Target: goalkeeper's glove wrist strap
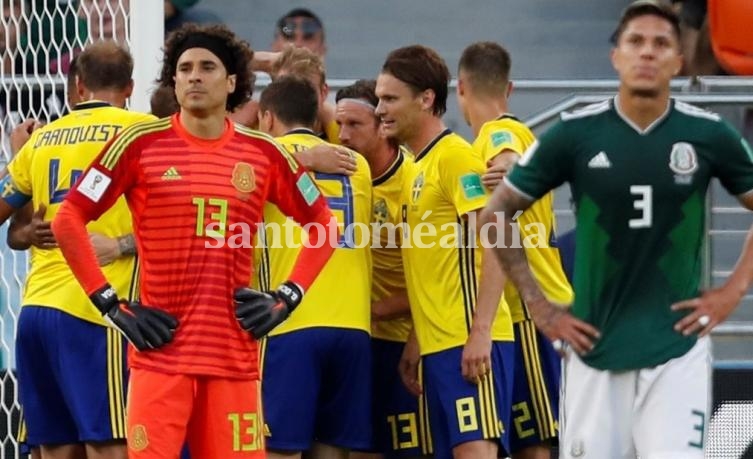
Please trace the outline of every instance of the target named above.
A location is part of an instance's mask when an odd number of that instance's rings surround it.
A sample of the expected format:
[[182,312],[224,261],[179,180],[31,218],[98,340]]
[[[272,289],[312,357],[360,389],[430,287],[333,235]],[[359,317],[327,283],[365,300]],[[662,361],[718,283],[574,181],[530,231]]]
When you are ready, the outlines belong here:
[[119,301],[117,293],[113,287],[109,284],[105,284],[105,285],[88,296],[92,302],[101,313],[105,315],[118,305]]
[[276,292],[278,297],[285,302],[288,307],[289,312],[291,312],[299,305],[302,300],[303,294],[303,290],[295,283],[291,281],[287,281],[280,285]]

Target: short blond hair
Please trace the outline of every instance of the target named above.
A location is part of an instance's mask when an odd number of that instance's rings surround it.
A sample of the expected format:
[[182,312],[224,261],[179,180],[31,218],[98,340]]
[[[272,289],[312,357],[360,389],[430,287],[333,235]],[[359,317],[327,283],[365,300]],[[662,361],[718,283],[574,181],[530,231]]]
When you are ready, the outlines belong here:
[[317,75],[320,79],[320,83],[323,87],[326,81],[326,72],[324,64],[321,58],[316,54],[306,48],[289,45],[282,51],[280,56],[274,64],[272,70],[272,74],[276,75],[282,71],[286,73],[306,78]]

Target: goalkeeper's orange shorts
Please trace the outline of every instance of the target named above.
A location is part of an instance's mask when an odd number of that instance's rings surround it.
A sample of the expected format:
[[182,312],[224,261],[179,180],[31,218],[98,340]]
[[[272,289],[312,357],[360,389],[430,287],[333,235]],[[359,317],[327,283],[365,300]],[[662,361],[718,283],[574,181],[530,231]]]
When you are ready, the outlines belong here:
[[174,459],[180,456],[184,442],[188,442],[191,458],[261,459],[266,457],[264,443],[264,428],[260,399],[260,385],[258,380],[243,380],[163,373],[136,368],[131,370],[127,406],[128,459]]

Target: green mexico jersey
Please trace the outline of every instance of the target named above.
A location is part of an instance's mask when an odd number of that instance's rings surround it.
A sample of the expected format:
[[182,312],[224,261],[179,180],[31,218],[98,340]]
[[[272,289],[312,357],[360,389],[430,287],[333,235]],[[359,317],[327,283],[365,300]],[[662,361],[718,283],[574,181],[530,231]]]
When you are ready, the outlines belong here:
[[741,195],[753,189],[753,152],[737,132],[717,115],[681,102],[671,100],[667,112],[643,131],[621,115],[613,99],[589,106],[575,112],[562,114],[561,119],[532,146],[507,178],[508,185],[534,200],[567,181],[571,186],[577,217],[573,315],[599,328],[601,335],[593,350],[583,357],[586,363],[598,369],[621,370],[652,367],[684,354],[693,346],[696,336],[684,337],[672,327],[687,312],[672,312],[670,304],[698,296],[702,261],[701,254],[704,239],[705,195],[712,177],[717,177],[730,194]]

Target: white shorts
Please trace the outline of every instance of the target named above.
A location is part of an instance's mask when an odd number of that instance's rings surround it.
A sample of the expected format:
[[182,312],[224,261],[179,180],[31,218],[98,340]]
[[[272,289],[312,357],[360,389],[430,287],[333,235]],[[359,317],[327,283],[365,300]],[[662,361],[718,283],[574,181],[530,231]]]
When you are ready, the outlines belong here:
[[601,371],[588,366],[570,349],[564,360],[560,417],[560,459],[595,458],[626,459],[703,459],[709,414],[712,364],[710,339],[704,336],[686,354],[656,367],[623,372]]

